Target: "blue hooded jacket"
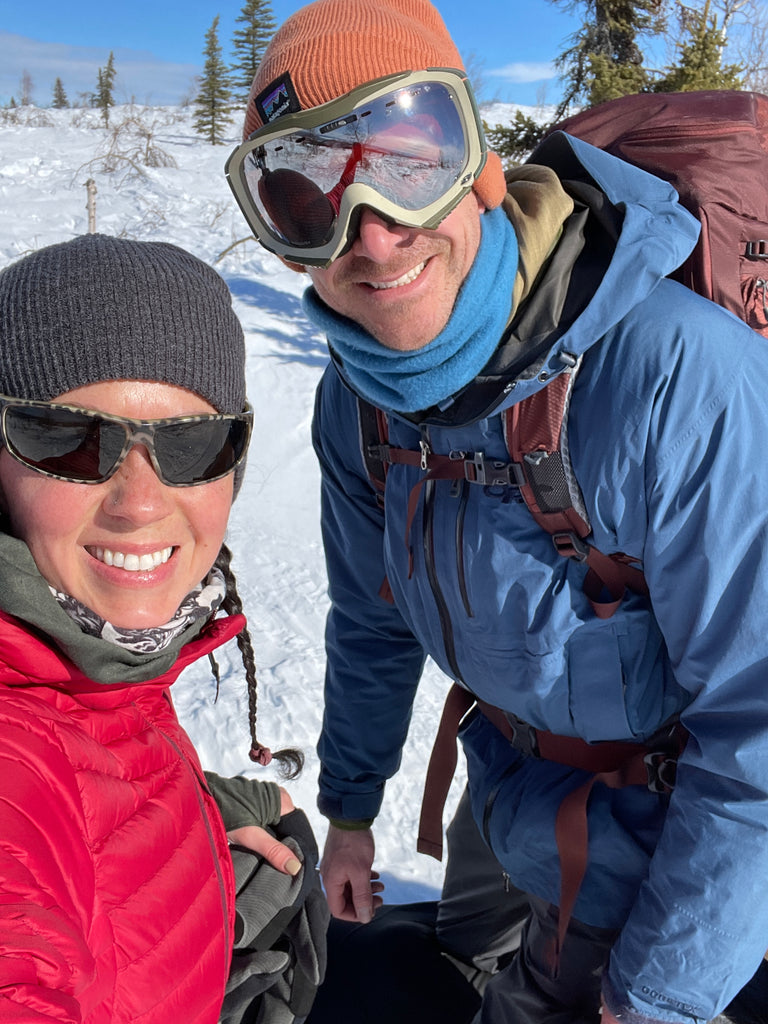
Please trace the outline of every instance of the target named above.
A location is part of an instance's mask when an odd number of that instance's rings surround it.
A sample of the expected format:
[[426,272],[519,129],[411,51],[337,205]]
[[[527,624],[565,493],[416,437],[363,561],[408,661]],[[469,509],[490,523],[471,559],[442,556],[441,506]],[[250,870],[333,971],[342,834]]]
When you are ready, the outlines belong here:
[[[612,619],[598,620],[581,590],[585,567],[561,556],[512,491],[432,481],[423,486],[409,535],[413,573],[404,541],[409,494],[422,475],[417,467],[392,465],[387,476],[385,510],[379,507],[361,457],[356,399],[337,364],[328,367],[318,391],[313,437],[323,471],[323,523],[332,604],[327,629],[326,709],[321,740],[321,810],[333,818],[375,818],[386,779],[396,772],[425,655],[480,697],[547,731],[590,740],[645,740],[675,714],[690,732],[671,798],[634,786],[615,791],[596,784],[589,802],[589,866],[573,913],[589,925],[621,929],[605,980],[611,1006],[643,1021],[706,1021],[715,1016],[753,975],[768,945],[768,478],[759,456],[768,440],[768,364],[765,341],[734,316],[666,278],[696,243],[697,227],[669,185],[564,134],[555,134],[536,153],[537,162],[551,165],[577,204],[566,231],[536,290],[482,375],[446,409],[408,418],[390,414],[390,444],[415,450],[426,440],[433,452],[472,451],[508,462],[499,412],[538,389],[574,356],[582,358],[568,417],[570,454],[599,549],[640,558],[651,596],[628,595]],[[475,818],[516,887],[558,903],[560,877],[553,822],[562,798],[586,779],[586,773],[517,753],[483,716],[474,716],[462,730]],[[378,596],[385,575],[393,591],[394,605]]]

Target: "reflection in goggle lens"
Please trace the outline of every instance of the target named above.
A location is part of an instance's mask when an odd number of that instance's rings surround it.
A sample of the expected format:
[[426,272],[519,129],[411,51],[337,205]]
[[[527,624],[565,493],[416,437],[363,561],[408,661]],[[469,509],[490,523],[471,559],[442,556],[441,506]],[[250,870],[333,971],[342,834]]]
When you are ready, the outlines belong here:
[[452,91],[442,83],[423,83],[387,94],[341,118],[309,130],[298,130],[265,142],[247,156],[244,171],[249,190],[267,224],[290,245],[312,247],[322,245],[332,237],[344,191],[352,182],[367,185],[388,201],[408,211],[419,210],[440,199],[456,182],[465,168],[466,148],[462,123]]

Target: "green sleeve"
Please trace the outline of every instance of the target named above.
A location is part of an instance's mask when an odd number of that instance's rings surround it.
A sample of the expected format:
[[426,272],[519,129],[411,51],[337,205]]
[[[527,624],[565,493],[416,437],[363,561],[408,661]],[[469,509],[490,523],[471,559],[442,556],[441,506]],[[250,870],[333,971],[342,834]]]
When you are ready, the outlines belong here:
[[240,777],[224,778],[212,772],[205,771],[205,776],[211,791],[219,808],[227,831],[250,825],[263,827],[277,824],[280,819],[280,789],[276,783]]

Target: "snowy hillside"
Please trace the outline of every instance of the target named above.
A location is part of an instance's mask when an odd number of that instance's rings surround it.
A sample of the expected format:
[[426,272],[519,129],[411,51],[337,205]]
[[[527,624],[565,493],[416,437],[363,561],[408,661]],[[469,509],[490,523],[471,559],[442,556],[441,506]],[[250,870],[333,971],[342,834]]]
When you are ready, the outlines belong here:
[[[88,231],[86,181],[95,182],[96,228],[102,233],[177,243],[215,266],[228,282],[247,337],[249,396],[256,413],[254,438],[244,485],[234,509],[229,540],[260,667],[260,737],[272,747],[293,743],[306,750],[307,768],[291,789],[295,802],[306,809],[323,844],[325,825],[315,808],[317,765],[314,747],[320,727],[324,665],[323,632],[327,607],[325,574],[319,529],[319,475],[310,443],[310,422],[314,389],[327,359],[324,341],[303,319],[299,301],[307,279],[288,270],[251,240],[235,245],[249,233],[224,180],[223,162],[238,138],[239,119],[226,146],[210,147],[192,132],[190,112],[182,109],[117,107],[112,111],[109,131],[103,128],[98,110],[42,110],[0,111],[0,267],[29,251]],[[376,831],[378,867],[387,886],[386,898],[393,902],[434,896],[442,879],[442,866],[414,851],[424,769],[448,681],[430,665],[419,694],[401,773],[390,783]],[[246,702],[237,649],[233,643],[221,652],[222,689],[215,705],[213,682],[203,663],[191,669],[173,689],[178,710],[207,767],[224,774],[272,775],[249,762]],[[462,780],[457,777],[448,803],[454,806]]]

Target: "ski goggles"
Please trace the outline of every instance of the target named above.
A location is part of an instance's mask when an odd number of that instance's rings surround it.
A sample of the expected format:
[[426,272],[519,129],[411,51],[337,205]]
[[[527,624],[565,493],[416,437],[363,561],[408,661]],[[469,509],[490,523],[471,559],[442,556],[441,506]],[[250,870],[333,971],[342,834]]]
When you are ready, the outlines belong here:
[[487,158],[480,116],[465,74],[447,68],[393,75],[371,82],[319,107],[281,117],[256,131],[230,155],[224,172],[246,220],[261,244],[273,253],[303,265],[327,266],[353,244],[362,207],[368,207],[388,220],[411,227],[430,229],[436,227],[471,189]]
[[251,434],[253,413],[249,406],[241,415],[205,414],[146,420],[130,419],[73,406],[0,397],[0,431],[3,443],[10,455],[23,465],[49,477],[76,483],[98,484],[106,481],[114,474],[136,444],[147,448],[154,471],[166,486],[185,487],[211,482],[226,476],[244,460]]

